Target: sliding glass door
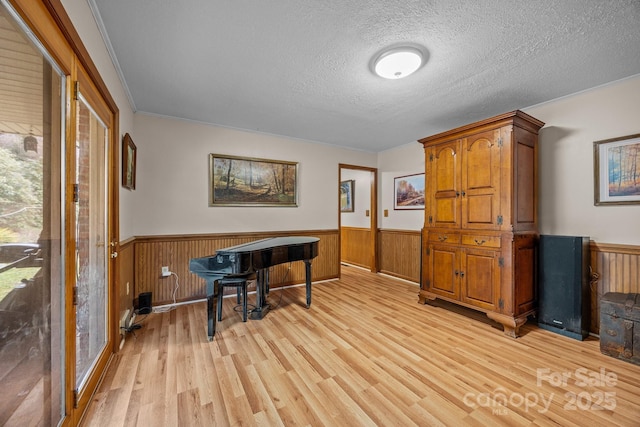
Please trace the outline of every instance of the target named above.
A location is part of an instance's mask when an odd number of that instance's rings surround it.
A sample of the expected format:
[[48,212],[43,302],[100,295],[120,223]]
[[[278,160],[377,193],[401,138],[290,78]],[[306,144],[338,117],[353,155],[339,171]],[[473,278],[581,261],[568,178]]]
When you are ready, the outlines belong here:
[[64,253],[62,174],[62,154],[65,111],[62,96],[65,91],[65,77],[39,44],[31,37],[10,8],[0,3],[0,381],[2,388],[0,403],[0,425],[56,425],[64,416],[65,377],[63,368],[65,356],[64,285]]
[[[114,306],[117,235],[117,150],[114,134],[117,110],[113,101],[104,101],[105,88],[96,86],[95,72],[87,72],[73,47],[77,42],[69,42],[57,26],[60,21],[48,14],[64,12],[59,3],[46,0],[0,0],[0,385],[0,425],[77,425],[113,352],[117,335]],[[38,28],[28,28],[26,21]]]

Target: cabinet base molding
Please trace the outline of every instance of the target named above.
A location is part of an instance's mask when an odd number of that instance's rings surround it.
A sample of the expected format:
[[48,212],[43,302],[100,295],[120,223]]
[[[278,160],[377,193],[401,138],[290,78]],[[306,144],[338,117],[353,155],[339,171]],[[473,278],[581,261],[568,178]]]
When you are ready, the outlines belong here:
[[437,299],[451,303],[485,313],[488,318],[502,325],[503,329],[505,335],[512,338],[518,338],[520,327],[526,323],[528,319],[528,316],[535,314],[535,310],[516,316],[512,316],[491,311],[483,310],[473,305],[463,303],[457,300],[443,297],[427,291],[421,290],[418,295],[420,304],[426,304]]
[[512,338],[517,338],[518,336],[520,327],[525,324],[527,320],[528,314],[515,317],[494,312],[486,312],[487,317],[503,325],[504,333],[508,336]]
[[426,304],[427,300],[432,301],[439,297],[438,296],[432,293],[427,291],[421,290],[419,293],[419,303],[422,304]]

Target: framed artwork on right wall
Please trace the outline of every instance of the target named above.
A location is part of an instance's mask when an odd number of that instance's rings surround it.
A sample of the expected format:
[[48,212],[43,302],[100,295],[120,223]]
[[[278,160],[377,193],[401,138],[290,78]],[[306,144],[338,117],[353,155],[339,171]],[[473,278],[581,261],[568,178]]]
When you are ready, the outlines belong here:
[[605,205],[640,204],[640,133],[627,136],[594,142],[594,205]]
[[394,209],[398,210],[425,209],[425,173],[420,173],[418,174],[408,175],[394,178]]

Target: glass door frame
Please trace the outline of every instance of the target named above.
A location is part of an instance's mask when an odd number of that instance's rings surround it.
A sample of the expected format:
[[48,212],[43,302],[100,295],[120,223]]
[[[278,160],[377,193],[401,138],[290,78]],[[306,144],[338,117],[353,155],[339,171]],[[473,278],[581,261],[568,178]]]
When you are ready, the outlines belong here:
[[106,349],[86,383],[86,388],[75,393],[75,307],[73,303],[73,288],[75,284],[75,256],[75,206],[73,202],[73,193],[75,181],[75,124],[76,118],[75,95],[76,81],[80,85],[84,97],[88,99],[104,123],[108,125],[107,182],[107,240],[110,244],[109,254],[117,253],[119,246],[119,140],[119,109],[75,29],[60,0],[7,0],[21,17],[59,66],[66,78],[66,89],[63,95],[66,105],[67,116],[65,120],[64,151],[64,189],[65,199],[62,213],[65,219],[65,313],[65,409],[66,415],[62,425],[78,425],[85,410],[112,356],[118,349],[119,326],[117,319],[118,258],[109,257],[107,273],[108,281],[108,340]]
[[[67,266],[67,348],[69,353],[66,364],[67,384],[72,393],[70,397],[73,408],[73,420],[79,421],[87,406],[114,351],[116,337],[119,333],[115,326],[116,294],[116,258],[111,255],[117,256],[117,237],[114,236],[112,218],[119,216],[112,211],[113,199],[113,186],[118,187],[117,174],[113,175],[113,152],[119,149],[112,136],[114,125],[114,116],[93,83],[89,75],[79,64],[76,68],[76,77],[71,86],[71,115],[73,123],[69,123],[66,153],[66,223],[68,244],[66,248]],[[77,240],[75,232],[77,219],[76,214],[76,204],[73,199],[78,184],[76,174],[77,167],[76,160],[76,122],[78,114],[77,106],[80,101],[80,94],[82,94],[82,101],[86,102],[105,126],[108,133],[106,159],[106,184],[107,212],[105,212],[107,223],[107,234],[104,240],[108,246],[106,275],[107,287],[107,341],[104,349],[97,358],[93,369],[88,375],[81,389],[76,389],[76,301],[77,269],[76,258]]]

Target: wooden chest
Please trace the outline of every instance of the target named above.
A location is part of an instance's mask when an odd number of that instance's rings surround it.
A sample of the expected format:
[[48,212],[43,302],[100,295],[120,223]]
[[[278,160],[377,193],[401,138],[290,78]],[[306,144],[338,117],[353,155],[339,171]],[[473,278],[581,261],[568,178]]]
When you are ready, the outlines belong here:
[[636,364],[640,365],[640,294],[630,293],[620,293],[612,292],[605,294],[602,298],[600,306],[600,348],[602,353],[608,355]]

